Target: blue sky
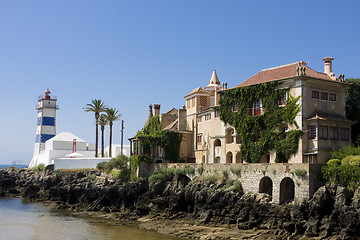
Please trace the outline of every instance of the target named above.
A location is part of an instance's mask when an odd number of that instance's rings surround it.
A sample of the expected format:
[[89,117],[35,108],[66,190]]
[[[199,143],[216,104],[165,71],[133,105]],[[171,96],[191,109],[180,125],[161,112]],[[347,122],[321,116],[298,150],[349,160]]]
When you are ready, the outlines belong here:
[[[343,74],[347,77],[360,77],[360,20],[358,16],[360,1],[229,1],[193,0],[171,1],[167,0],[137,1],[97,1],[89,0],[27,1],[1,0],[0,5],[0,62],[1,150],[0,163],[10,163],[15,160],[28,164],[32,156],[35,137],[37,97],[49,88],[53,95],[58,97],[57,132],[69,131],[89,142],[96,142],[93,115],[84,112],[82,108],[93,99],[102,99],[107,105],[119,109],[125,122],[125,140],[142,128],[147,116],[149,103],[161,103],[161,112],[184,105],[184,96],[198,86],[206,86],[215,68],[220,81],[227,81],[229,87],[235,86],[261,70],[302,60],[308,62],[310,67],[318,71],[323,71],[322,57],[330,56],[334,57],[333,70],[336,75]],[[114,124],[114,143],[120,143],[120,122]]]

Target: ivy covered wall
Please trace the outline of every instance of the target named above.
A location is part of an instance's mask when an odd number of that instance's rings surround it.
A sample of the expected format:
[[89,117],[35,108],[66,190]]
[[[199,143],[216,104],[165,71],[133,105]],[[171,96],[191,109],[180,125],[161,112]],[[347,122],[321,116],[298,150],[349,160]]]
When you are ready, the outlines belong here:
[[[295,118],[302,108],[298,102],[300,97],[295,98],[291,96],[288,89],[278,89],[282,81],[274,81],[260,84],[230,89],[221,92],[221,96],[219,102],[220,106],[215,108],[220,112],[220,119],[234,127],[241,138],[242,143],[240,149],[242,157],[246,162],[253,163],[257,163],[261,161],[261,157],[266,154],[269,150],[276,150],[276,162],[287,162],[290,157],[297,152],[300,138],[303,133],[298,127],[296,123]],[[262,115],[248,114],[253,111],[254,102],[261,98]],[[287,92],[287,96],[286,105],[282,106],[279,105],[279,100],[283,91]],[[237,111],[233,111],[233,105],[237,105]],[[283,132],[284,127],[289,130]]]
[[141,140],[141,146],[142,144],[144,154],[150,156],[151,154],[151,150],[153,146],[159,146],[163,148],[164,152],[164,158],[172,162],[175,162],[179,160],[179,155],[180,145],[182,138],[182,134],[177,132],[166,130],[162,130],[162,123],[160,120],[159,115],[158,115],[151,118],[148,124],[144,127],[142,131],[138,131],[135,137]]

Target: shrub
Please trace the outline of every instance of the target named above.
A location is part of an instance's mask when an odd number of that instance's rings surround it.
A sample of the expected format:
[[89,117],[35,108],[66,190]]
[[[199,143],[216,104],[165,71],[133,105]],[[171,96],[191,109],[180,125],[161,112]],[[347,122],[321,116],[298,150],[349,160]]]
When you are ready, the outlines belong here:
[[141,161],[147,162],[150,163],[154,162],[152,158],[142,155],[134,155],[129,158],[130,166],[132,173],[135,173]]
[[239,192],[239,193],[243,191],[241,183],[239,180],[234,180],[232,184],[233,186],[228,190],[235,192]]
[[110,174],[114,176],[113,177],[121,180],[124,182],[125,182],[129,181],[131,172],[128,166],[128,158],[124,155],[119,155],[116,157],[111,159],[109,162],[105,163],[104,168],[105,172],[108,173],[112,173]]
[[338,159],[342,159],[348,156],[353,155],[360,155],[360,147],[356,147],[349,145],[342,145],[342,146],[332,152],[331,153],[332,158]]
[[342,159],[342,165],[353,165],[360,166],[360,156],[349,155]]
[[328,164],[322,168],[321,171],[323,179],[328,183],[329,183],[333,182],[342,186],[347,187],[354,188],[359,185],[360,179],[360,167],[356,165],[344,164],[346,165]]
[[195,174],[195,168],[189,165],[185,165],[184,170],[185,168],[185,173],[188,174],[192,175]]
[[45,165],[42,163],[41,163],[37,166],[37,170],[40,171],[44,171],[45,169]]
[[326,164],[328,165],[332,165],[337,166],[341,165],[341,160],[337,159],[331,159],[329,160],[328,160]]
[[215,176],[214,175],[210,175],[206,177],[205,177],[204,181],[205,179],[205,181],[210,183],[211,184],[217,183],[216,182],[217,180]]
[[149,178],[149,184],[152,185],[158,181],[169,181],[173,179],[175,171],[173,168],[162,168],[164,169],[159,169],[159,170],[154,172]]
[[106,163],[107,162],[101,162],[97,164],[96,168],[100,170],[104,170]]
[[294,173],[296,173],[294,174],[300,177],[305,177],[307,173],[307,171],[302,169],[296,169]]
[[176,168],[174,171],[174,173],[176,176],[181,175],[185,175],[185,170],[180,168]]
[[200,175],[202,175],[204,171],[204,170],[203,166],[200,166],[197,170]]
[[229,178],[228,177],[228,171],[224,169],[223,171],[222,169],[222,173],[225,179]]
[[232,173],[236,175],[240,173],[241,172],[241,168],[235,168],[231,167],[230,170]]

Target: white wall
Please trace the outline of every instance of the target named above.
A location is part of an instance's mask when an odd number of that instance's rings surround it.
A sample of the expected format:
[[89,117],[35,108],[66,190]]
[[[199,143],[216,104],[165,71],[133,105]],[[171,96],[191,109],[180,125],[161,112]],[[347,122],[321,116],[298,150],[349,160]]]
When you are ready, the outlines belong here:
[[92,168],[96,168],[97,164],[101,162],[107,162],[111,159],[109,158],[57,158],[59,159],[54,159],[54,169],[73,169]]

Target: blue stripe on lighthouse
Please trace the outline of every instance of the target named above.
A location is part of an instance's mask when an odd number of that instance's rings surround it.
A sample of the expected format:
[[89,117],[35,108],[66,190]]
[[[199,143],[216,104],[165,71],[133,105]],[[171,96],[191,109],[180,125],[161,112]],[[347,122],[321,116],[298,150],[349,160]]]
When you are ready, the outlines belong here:
[[42,124],[44,126],[55,126],[55,118],[53,117],[43,117]]
[[43,143],[55,136],[56,135],[50,134],[42,134],[41,137],[41,142]]

